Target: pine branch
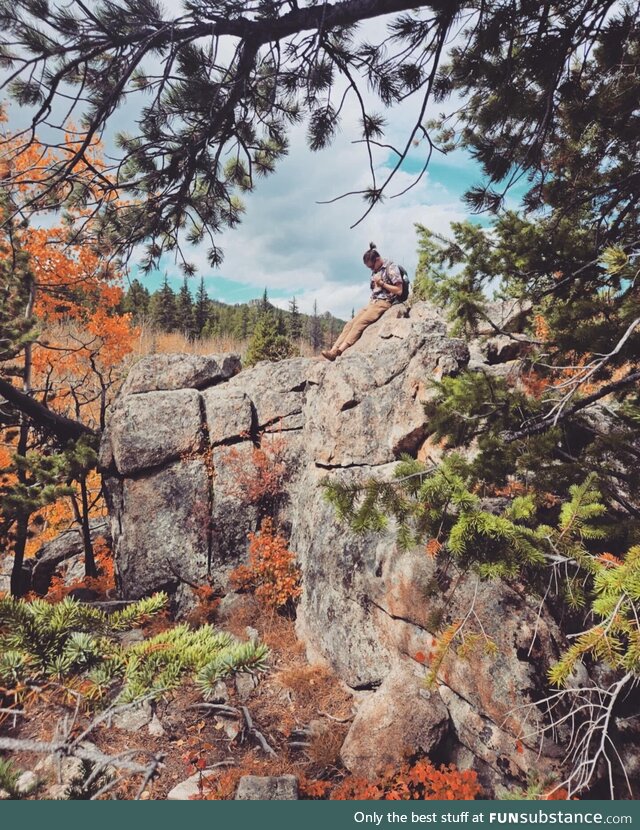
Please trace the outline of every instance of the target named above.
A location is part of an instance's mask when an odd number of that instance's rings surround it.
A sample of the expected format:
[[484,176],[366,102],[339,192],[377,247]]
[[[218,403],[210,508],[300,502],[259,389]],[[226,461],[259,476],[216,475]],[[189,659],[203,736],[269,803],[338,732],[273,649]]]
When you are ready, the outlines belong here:
[[0,396],[13,405],[20,411],[27,416],[39,427],[45,430],[64,442],[77,439],[83,436],[98,436],[97,432],[84,424],[56,413],[39,403],[31,397],[17,389],[11,384],[0,378]]

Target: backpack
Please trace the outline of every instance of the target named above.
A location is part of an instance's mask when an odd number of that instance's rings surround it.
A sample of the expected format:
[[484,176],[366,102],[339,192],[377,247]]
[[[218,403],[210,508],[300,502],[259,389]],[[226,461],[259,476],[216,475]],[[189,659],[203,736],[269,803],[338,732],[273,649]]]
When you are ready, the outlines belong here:
[[[408,298],[410,286],[410,283],[406,269],[401,265],[397,265],[402,278],[402,292],[397,298],[393,300],[394,304],[405,302]],[[374,289],[374,283],[372,279],[370,283],[370,288]]]
[[398,268],[402,277],[403,283],[402,288],[402,292],[398,297],[396,302],[401,303],[406,301],[408,297],[409,293],[410,283],[406,269],[401,265],[397,265]]

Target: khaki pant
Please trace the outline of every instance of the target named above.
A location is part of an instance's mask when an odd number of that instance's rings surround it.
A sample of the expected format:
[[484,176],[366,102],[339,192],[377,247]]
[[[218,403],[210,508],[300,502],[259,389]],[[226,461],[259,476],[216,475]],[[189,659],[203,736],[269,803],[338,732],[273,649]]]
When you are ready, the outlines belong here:
[[391,307],[392,303],[385,300],[373,300],[356,314],[353,319],[348,322],[334,344],[331,350],[342,352],[354,344],[359,339],[366,328],[380,318],[385,311]]

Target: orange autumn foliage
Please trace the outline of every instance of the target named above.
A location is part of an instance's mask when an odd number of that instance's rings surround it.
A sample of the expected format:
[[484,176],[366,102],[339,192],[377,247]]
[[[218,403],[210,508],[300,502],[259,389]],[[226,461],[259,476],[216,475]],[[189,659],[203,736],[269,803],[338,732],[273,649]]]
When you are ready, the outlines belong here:
[[427,555],[431,558],[435,558],[443,547],[441,542],[434,538],[428,540],[426,547],[426,551]]
[[298,781],[299,795],[300,799],[307,800],[319,800],[326,799],[332,787],[332,782],[308,778],[304,775],[300,775]]
[[541,375],[533,369],[521,374],[520,381],[521,385],[528,396],[538,399],[549,389],[550,384],[549,379]]
[[[26,365],[30,365],[28,382],[34,398],[54,411],[99,429],[106,409],[124,376],[124,364],[134,348],[138,332],[132,325],[130,316],[118,313],[118,305],[123,297],[122,276],[109,264],[108,255],[101,254],[71,236],[82,223],[91,234],[92,224],[87,208],[71,207],[67,212],[73,221],[26,226],[17,220],[0,231],[0,258],[6,262],[19,255],[20,271],[15,273],[31,288],[37,339],[24,349],[29,358],[23,361],[20,354],[7,366],[18,378]],[[35,199],[34,207],[42,209],[53,208],[61,193],[44,194],[51,165],[60,159],[36,142],[21,147],[21,139],[5,134],[0,156],[0,171],[9,216],[14,200]],[[32,556],[41,545],[76,522],[70,499],[65,498],[31,514],[25,556]],[[17,430],[8,429],[0,432],[0,470],[4,470],[2,485],[10,488],[17,479],[10,464],[17,447]],[[91,517],[104,513],[99,476],[91,471],[87,481]],[[93,177],[95,171],[104,169],[99,142],[92,142],[87,176]],[[69,129],[64,153],[72,152],[82,140],[82,134]],[[12,543],[9,538],[4,548],[11,553]]]
[[550,332],[550,328],[547,321],[542,314],[536,314],[534,317],[534,333],[537,340],[544,342],[548,339]]
[[281,435],[277,435],[268,442],[263,441],[261,447],[253,447],[248,455],[242,453],[235,447],[229,448],[224,456],[224,463],[230,474],[230,483],[227,489],[231,495],[247,504],[256,505],[267,499],[276,497],[281,491],[286,477],[286,466],[284,459],[285,442]]
[[[130,316],[116,313],[123,294],[123,276],[112,268],[107,258],[72,236],[77,225],[83,222],[90,233],[91,219],[85,209],[74,207],[66,211],[74,221],[51,226],[13,227],[10,235],[0,235],[0,257],[11,257],[15,246],[25,255],[34,292],[33,313],[38,323],[38,339],[31,345],[31,387],[44,393],[47,406],[58,412],[81,420],[91,426],[99,426],[101,393],[118,381],[113,372],[133,350],[138,331],[132,326]],[[4,185],[9,201],[16,194],[37,198],[40,188],[45,186],[51,165],[57,161],[55,156],[36,142],[22,148],[18,139],[5,136],[0,162],[4,175]],[[90,162],[93,170],[104,169],[99,143],[95,141],[90,149]],[[82,141],[82,135],[69,129],[65,151],[70,152]],[[93,177],[93,171],[87,168],[88,177]]]
[[[388,772],[377,781],[371,781],[349,775],[338,783],[332,781],[311,779],[296,771],[298,778],[299,798],[307,800],[473,800],[482,793],[474,770],[459,770],[453,765],[435,766],[425,758],[412,763],[406,763],[398,770]],[[234,798],[239,779],[244,775],[254,773],[266,774],[266,770],[257,769],[250,761],[245,769],[236,768],[202,777],[199,794],[193,798],[200,800],[229,800]],[[188,758],[191,771],[199,771],[190,754]],[[278,770],[269,769],[268,774],[278,774]]]
[[238,567],[231,573],[231,579],[234,586],[241,589],[254,591],[256,598],[270,608],[280,608],[297,599],[301,593],[299,568],[295,563],[295,554],[288,550],[286,540],[276,532],[272,518],[264,518],[258,533],[249,533],[249,563]]
[[196,601],[196,606],[186,615],[186,620],[192,627],[197,627],[214,621],[218,607],[220,603],[220,598],[213,587],[207,584],[203,584],[193,590]]
[[330,800],[473,800],[482,792],[475,771],[469,770],[460,771],[453,765],[443,765],[436,767],[428,759],[421,759],[412,764],[406,763],[397,771],[389,773],[380,781],[375,783],[362,779],[348,777],[330,793]]
[[[97,578],[87,576],[66,585],[63,577],[58,575],[52,577],[49,589],[44,599],[53,604],[61,601],[75,590],[80,589],[87,589],[95,591],[102,598],[106,598],[115,587],[114,563],[111,551],[105,539],[101,537],[94,542],[94,552],[98,574]],[[28,594],[28,599],[41,598],[33,594]]]
[[527,487],[521,482],[515,479],[509,479],[503,487],[494,487],[490,489],[490,494],[496,497],[512,498],[523,495],[527,493]]
[[[560,788],[548,792],[542,796],[541,800],[556,801],[565,801],[569,799],[568,791],[564,788]],[[571,800],[577,800],[576,798]]]

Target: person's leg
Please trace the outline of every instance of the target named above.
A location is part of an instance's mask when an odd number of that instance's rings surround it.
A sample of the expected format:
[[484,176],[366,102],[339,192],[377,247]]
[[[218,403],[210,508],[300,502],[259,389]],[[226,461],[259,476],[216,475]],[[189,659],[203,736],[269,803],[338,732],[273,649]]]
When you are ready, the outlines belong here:
[[391,307],[391,303],[384,301],[373,301],[360,311],[352,320],[348,330],[343,333],[338,340],[336,346],[336,350],[342,353],[348,348],[355,344],[367,327],[378,320],[387,309]]
[[353,315],[355,316],[345,324],[342,331],[337,338],[331,348],[331,352],[337,351],[341,343],[345,340],[357,317],[361,314],[363,310],[360,310],[357,315]]
[[334,343],[331,349],[322,351],[321,353],[326,359],[333,360],[340,355],[343,345],[346,341],[352,328],[356,322],[361,316],[366,313],[368,307],[364,307],[349,321],[345,325],[342,331]]

